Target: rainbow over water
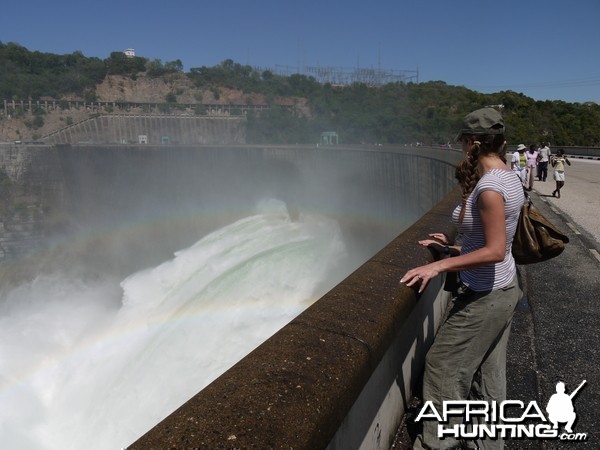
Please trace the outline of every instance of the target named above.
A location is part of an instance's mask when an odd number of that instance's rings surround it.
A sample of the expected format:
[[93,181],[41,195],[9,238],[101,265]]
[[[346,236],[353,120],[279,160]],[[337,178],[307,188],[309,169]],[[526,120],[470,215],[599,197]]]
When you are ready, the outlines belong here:
[[123,279],[112,276],[79,278],[58,270],[38,274],[35,278],[4,293],[0,306],[0,438],[3,448],[50,449],[80,448],[91,449],[121,448],[128,445],[288,322],[345,276],[354,267],[341,267],[339,262],[347,260],[347,245],[338,224],[331,219],[314,214],[300,214],[292,220],[284,202],[268,199],[260,201],[254,214],[209,233],[187,248],[177,251],[171,259],[132,274]]

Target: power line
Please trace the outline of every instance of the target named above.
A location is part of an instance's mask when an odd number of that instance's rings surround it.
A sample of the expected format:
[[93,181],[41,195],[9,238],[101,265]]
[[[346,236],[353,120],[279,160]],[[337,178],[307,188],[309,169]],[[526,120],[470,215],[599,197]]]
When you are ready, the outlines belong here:
[[582,87],[595,86],[600,85],[600,75],[586,78],[570,80],[546,81],[539,82],[504,85],[473,85],[472,88],[477,89],[508,90],[523,89],[525,88],[530,89],[550,89],[559,88]]
[[[388,83],[399,82],[414,82],[418,83],[419,74],[418,70],[400,70],[364,68],[325,67],[319,66],[309,66],[297,67],[286,65],[275,65],[274,68],[267,69],[274,73],[283,76],[289,76],[293,74],[299,74],[311,76],[321,83],[330,83],[338,85],[348,85],[354,83],[363,83],[373,86],[380,86]],[[263,68],[253,67],[260,72],[266,70]]]

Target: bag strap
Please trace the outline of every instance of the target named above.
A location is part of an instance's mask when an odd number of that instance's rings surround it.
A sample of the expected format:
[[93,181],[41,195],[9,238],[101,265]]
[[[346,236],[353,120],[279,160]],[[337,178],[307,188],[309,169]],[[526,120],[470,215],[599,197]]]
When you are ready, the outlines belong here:
[[517,174],[515,174],[519,180],[520,184],[522,185],[523,191],[525,197],[525,201],[524,203],[528,201],[531,201],[530,197],[527,190],[525,188],[519,175]]

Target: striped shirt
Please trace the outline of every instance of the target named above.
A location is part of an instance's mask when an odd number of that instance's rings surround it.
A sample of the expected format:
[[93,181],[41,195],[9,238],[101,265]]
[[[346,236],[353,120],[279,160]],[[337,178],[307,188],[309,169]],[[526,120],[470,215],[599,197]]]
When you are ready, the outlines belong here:
[[506,245],[504,261],[493,264],[488,264],[460,272],[460,278],[463,283],[474,291],[488,291],[506,287],[513,279],[516,273],[516,265],[511,252],[512,243],[518,221],[521,208],[524,202],[523,186],[520,179],[511,171],[500,169],[491,169],[478,182],[472,193],[468,196],[463,222],[458,224],[462,204],[453,211],[453,220],[463,237],[461,254],[467,254],[485,246],[485,239],[479,209],[477,205],[479,194],[485,191],[491,191],[498,192],[504,198],[506,233]]

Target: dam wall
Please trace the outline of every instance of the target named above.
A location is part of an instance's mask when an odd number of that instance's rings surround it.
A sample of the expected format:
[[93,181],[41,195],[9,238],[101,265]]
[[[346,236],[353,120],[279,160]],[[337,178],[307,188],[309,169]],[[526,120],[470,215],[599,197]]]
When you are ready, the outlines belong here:
[[[264,198],[276,198],[285,202],[293,215],[303,211],[326,214],[339,220],[365,255],[370,256],[421,216],[446,194],[454,183],[454,162],[458,152],[421,148],[402,147],[385,149],[380,147],[226,146],[110,145],[31,145],[1,144],[0,149],[0,187],[5,200],[0,211],[0,262],[19,259],[42,249],[53,248],[88,230],[95,231],[78,252],[85,253],[94,248],[98,262],[110,265],[113,269],[136,270],[139,263],[128,264],[127,258],[120,257],[117,265],[110,250],[113,246],[135,255],[146,264],[162,261],[176,250],[196,241],[199,236],[239,218],[251,215],[257,202]],[[109,243],[99,241],[108,236],[114,240]]]
[[58,130],[42,138],[45,143],[54,144],[77,144],[81,143],[92,144],[173,144],[177,145],[188,144],[200,145],[215,144],[245,144],[246,121],[245,116],[217,116],[128,114],[102,114],[71,125]]
[[45,245],[46,238],[59,224],[65,205],[63,201],[65,183],[62,168],[53,148],[48,146],[40,145],[29,146],[9,144],[0,144],[0,193],[2,200],[0,207],[0,263],[28,254]]

